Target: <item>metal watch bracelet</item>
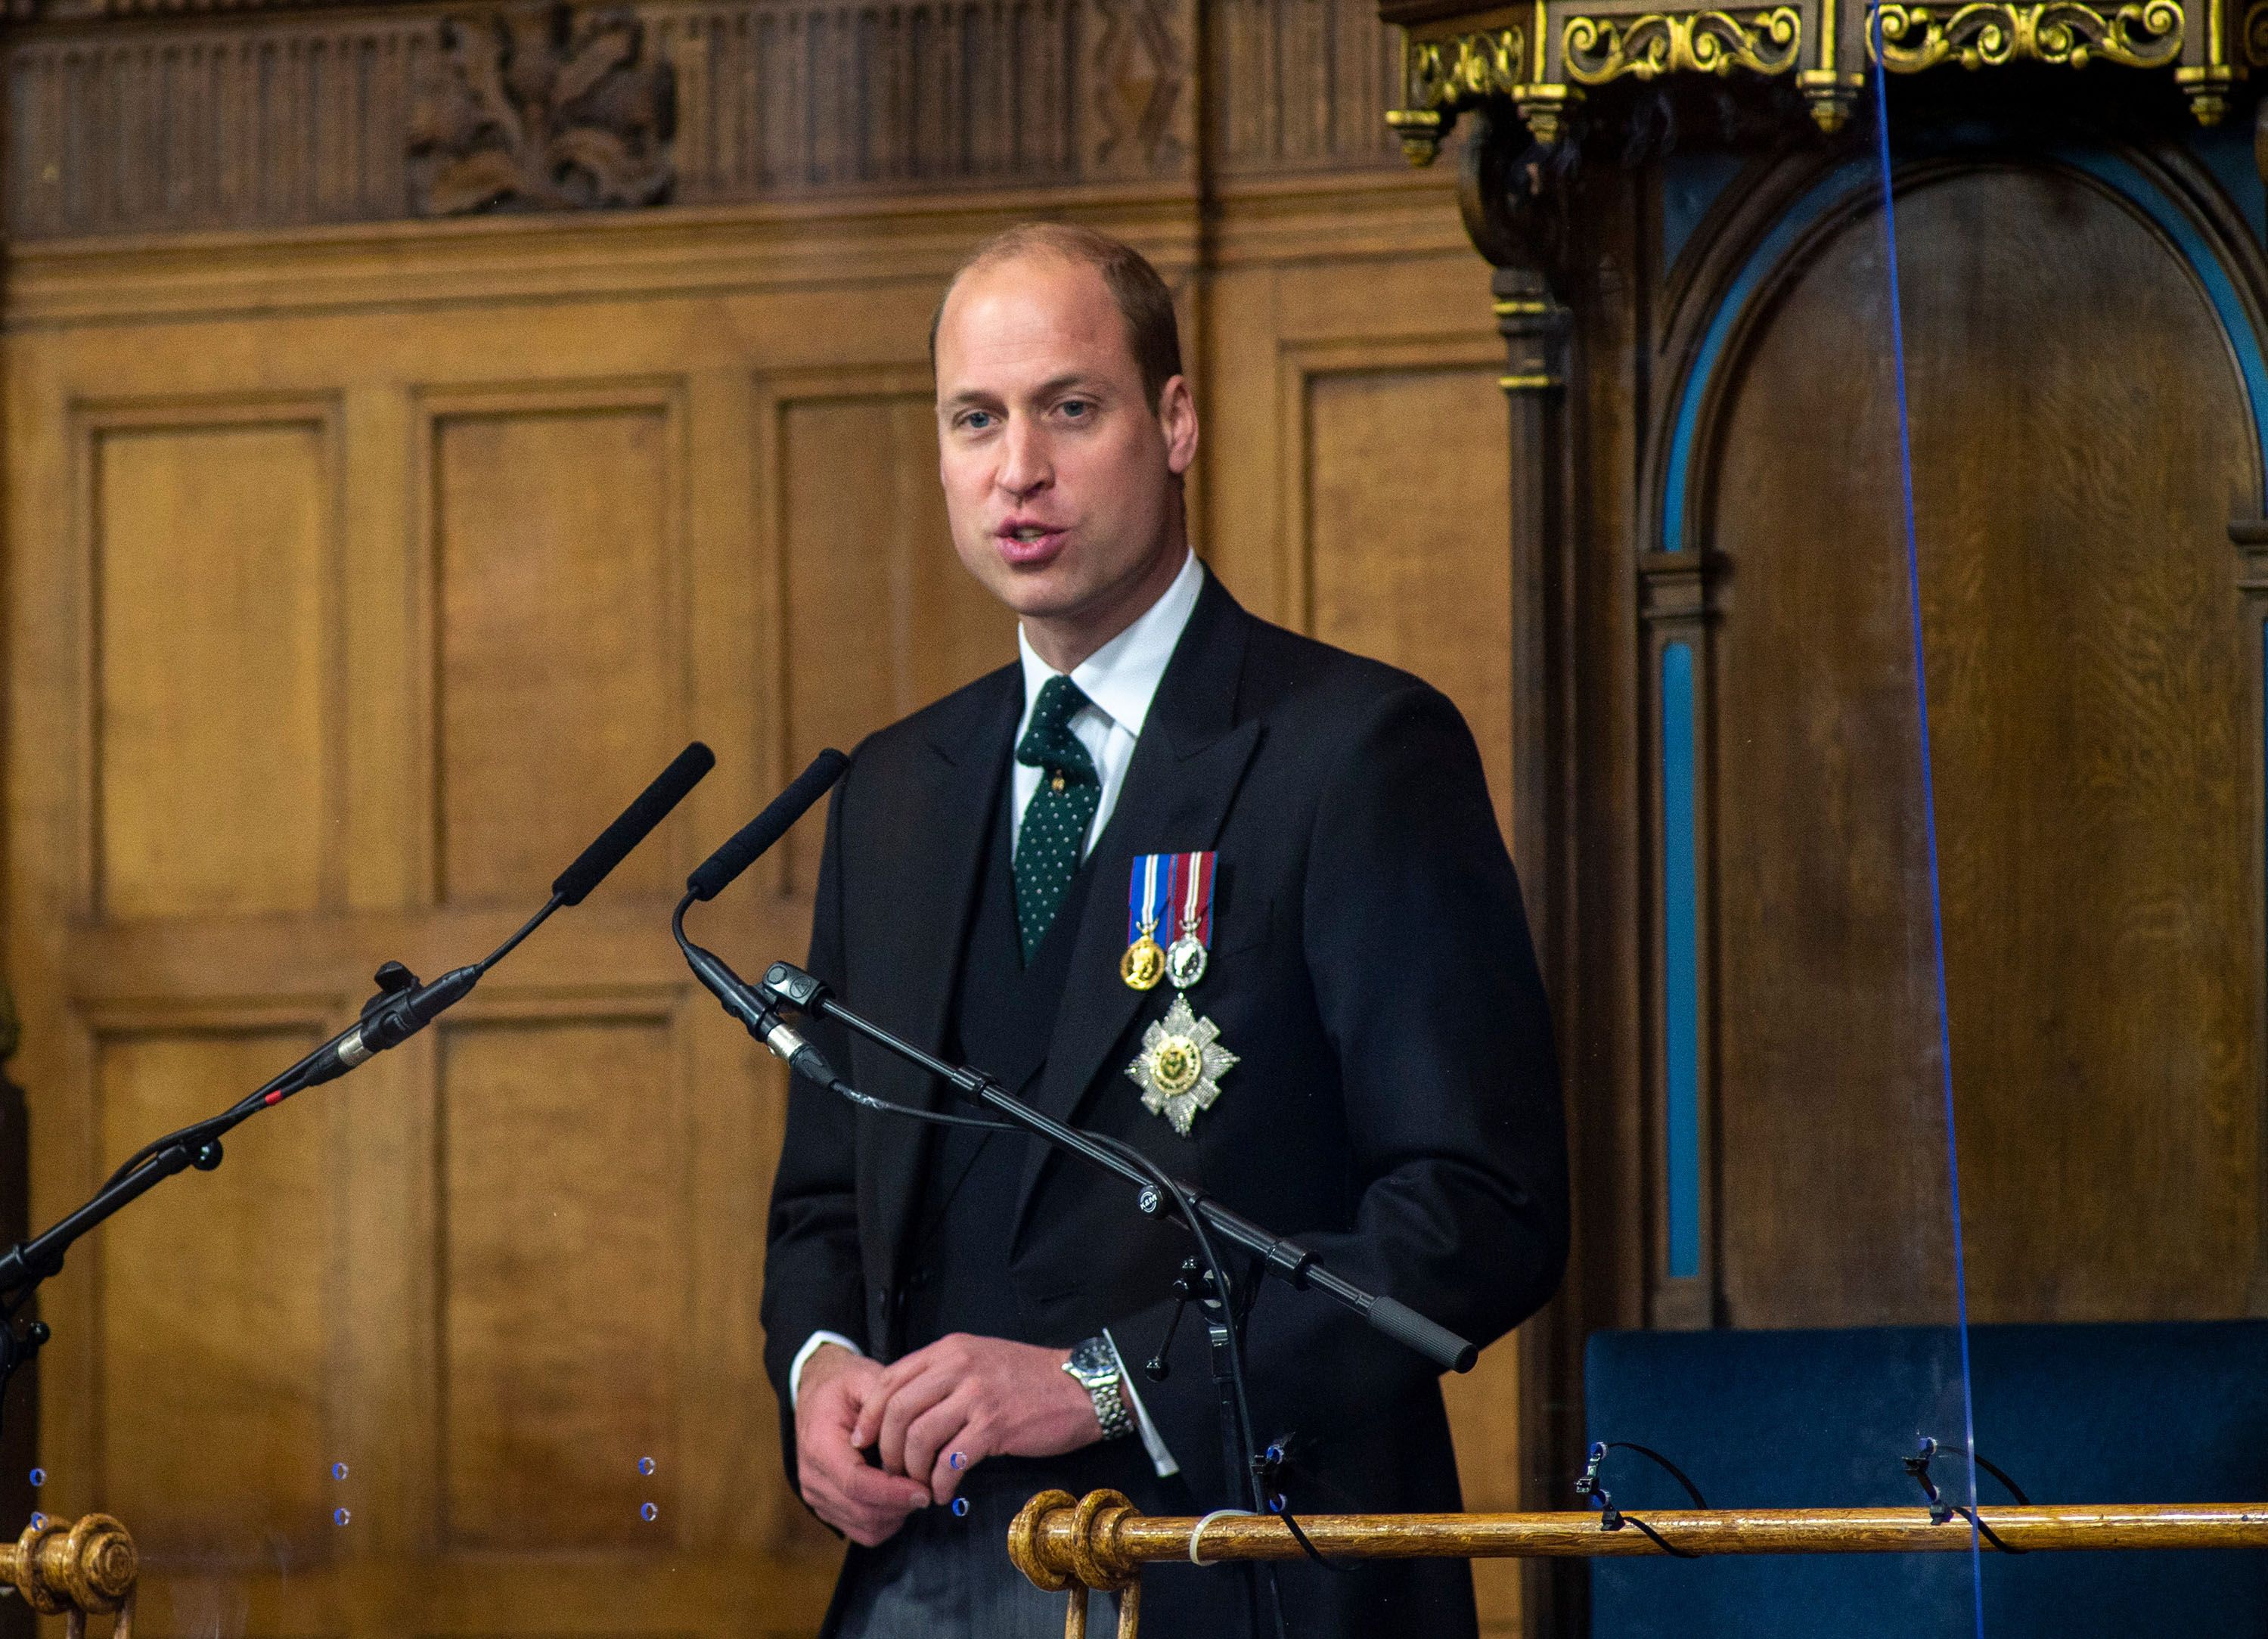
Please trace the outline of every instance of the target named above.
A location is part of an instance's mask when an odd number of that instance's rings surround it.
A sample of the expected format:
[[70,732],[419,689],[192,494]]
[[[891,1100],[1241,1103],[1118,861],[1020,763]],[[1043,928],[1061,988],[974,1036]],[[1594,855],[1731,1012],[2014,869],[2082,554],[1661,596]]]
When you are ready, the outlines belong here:
[[1134,1433],[1134,1422],[1121,1392],[1122,1372],[1116,1353],[1106,1339],[1099,1335],[1086,1340],[1075,1346],[1062,1370],[1089,1392],[1104,1440],[1116,1439]]

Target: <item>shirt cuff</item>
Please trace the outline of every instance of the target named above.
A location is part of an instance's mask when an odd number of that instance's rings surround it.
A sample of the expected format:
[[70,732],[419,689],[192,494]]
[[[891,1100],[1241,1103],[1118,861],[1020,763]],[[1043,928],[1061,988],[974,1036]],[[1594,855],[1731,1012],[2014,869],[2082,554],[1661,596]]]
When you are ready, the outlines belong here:
[[1140,1436],[1158,1477],[1164,1478],[1178,1474],[1179,1466],[1152,1420],[1136,1388],[1132,1374],[1127,1370],[1123,1358],[1108,1327],[1101,1333],[1118,1367],[1121,1391],[1134,1413]]
[[788,1375],[791,1412],[795,1411],[799,1395],[799,1380],[806,1364],[820,1347],[826,1344],[835,1344],[863,1357],[863,1351],[852,1340],[835,1332],[821,1330],[814,1332],[799,1348],[792,1359]]

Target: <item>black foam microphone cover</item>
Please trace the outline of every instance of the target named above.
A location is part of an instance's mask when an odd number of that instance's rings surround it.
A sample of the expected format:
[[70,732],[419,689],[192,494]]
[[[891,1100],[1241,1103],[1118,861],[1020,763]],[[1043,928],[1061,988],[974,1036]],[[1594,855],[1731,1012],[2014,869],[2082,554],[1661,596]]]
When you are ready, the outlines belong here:
[[798,779],[688,876],[687,889],[695,898],[704,902],[713,898],[791,829],[831,787],[848,766],[849,760],[841,751],[831,749],[821,751]]
[[688,744],[630,806],[556,879],[551,888],[563,905],[576,906],[633,850],[715,765],[715,756],[706,745],[696,741]]

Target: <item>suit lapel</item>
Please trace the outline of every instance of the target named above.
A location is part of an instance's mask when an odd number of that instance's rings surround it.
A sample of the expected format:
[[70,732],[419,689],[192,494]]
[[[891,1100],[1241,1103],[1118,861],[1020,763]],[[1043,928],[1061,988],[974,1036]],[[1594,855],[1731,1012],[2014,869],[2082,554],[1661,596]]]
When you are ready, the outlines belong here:
[[[1260,734],[1257,721],[1237,722],[1236,700],[1250,619],[1208,571],[1204,589],[1163,676],[1134,752],[1118,802],[1094,849],[1095,873],[1080,920],[1045,1070],[1031,1098],[1035,1106],[1061,1120],[1071,1119],[1100,1074],[1116,1074],[1123,1067],[1107,1060],[1146,999],[1121,981],[1117,964],[1125,947],[1126,894],[1133,858],[1145,853],[1200,851],[1211,847]],[[1034,1141],[1021,1169],[1015,1222],[1019,1231],[1049,1148]]]
[[[897,898],[890,911],[868,927],[881,949],[871,971],[886,976],[887,999],[844,998],[850,1006],[872,1008],[876,1022],[935,1052],[942,1049],[994,808],[1001,803],[1011,743],[1023,706],[1020,668],[1012,665],[990,675],[968,693],[961,709],[940,713],[931,736],[930,754],[906,794],[895,864],[876,875]],[[861,1220],[877,1225],[889,1281],[895,1280],[934,1126],[901,1118],[869,1119],[858,1157]],[[862,1067],[892,1097],[924,1107],[939,1107],[950,1097],[943,1084],[877,1052]]]

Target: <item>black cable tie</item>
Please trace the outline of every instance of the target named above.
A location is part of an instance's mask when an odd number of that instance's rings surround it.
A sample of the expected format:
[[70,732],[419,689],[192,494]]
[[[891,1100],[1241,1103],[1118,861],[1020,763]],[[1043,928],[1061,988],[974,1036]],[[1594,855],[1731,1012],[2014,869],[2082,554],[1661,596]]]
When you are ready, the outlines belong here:
[[1316,1548],[1294,1517],[1286,1495],[1279,1484],[1283,1473],[1291,1466],[1291,1448],[1296,1436],[1287,1434],[1252,1458],[1252,1469],[1267,1497],[1269,1511],[1282,1519],[1308,1559],[1329,1570],[1344,1573],[1352,1570],[1354,1566],[1328,1558]]
[[1602,1531],[1617,1532],[1626,1525],[1636,1528],[1666,1554],[1688,1561],[1701,1556],[1671,1544],[1646,1521],[1618,1510],[1600,1479],[1600,1471],[1609,1452],[1617,1449],[1631,1451],[1652,1460],[1678,1481],[1699,1510],[1706,1510],[1709,1506],[1691,1480],[1670,1459],[1649,1447],[1631,1442],[1596,1442],[1590,1447],[1585,1473],[1573,1483],[1577,1495],[1590,1497],[1600,1510]]
[[2031,1551],[2007,1544],[1976,1511],[1948,1501],[1941,1494],[1930,1473],[1933,1460],[1940,1454],[1964,1455],[1999,1480],[2021,1506],[2030,1506],[2029,1498],[2010,1476],[1982,1457],[1958,1446],[1941,1446],[1933,1437],[1922,1436],[1916,1454],[1902,1458],[1903,1466],[1918,1482],[1929,1502],[1931,1522],[1940,1525],[1957,1517],[1970,1523],[1978,1534],[1998,1552],[2013,1555]]

